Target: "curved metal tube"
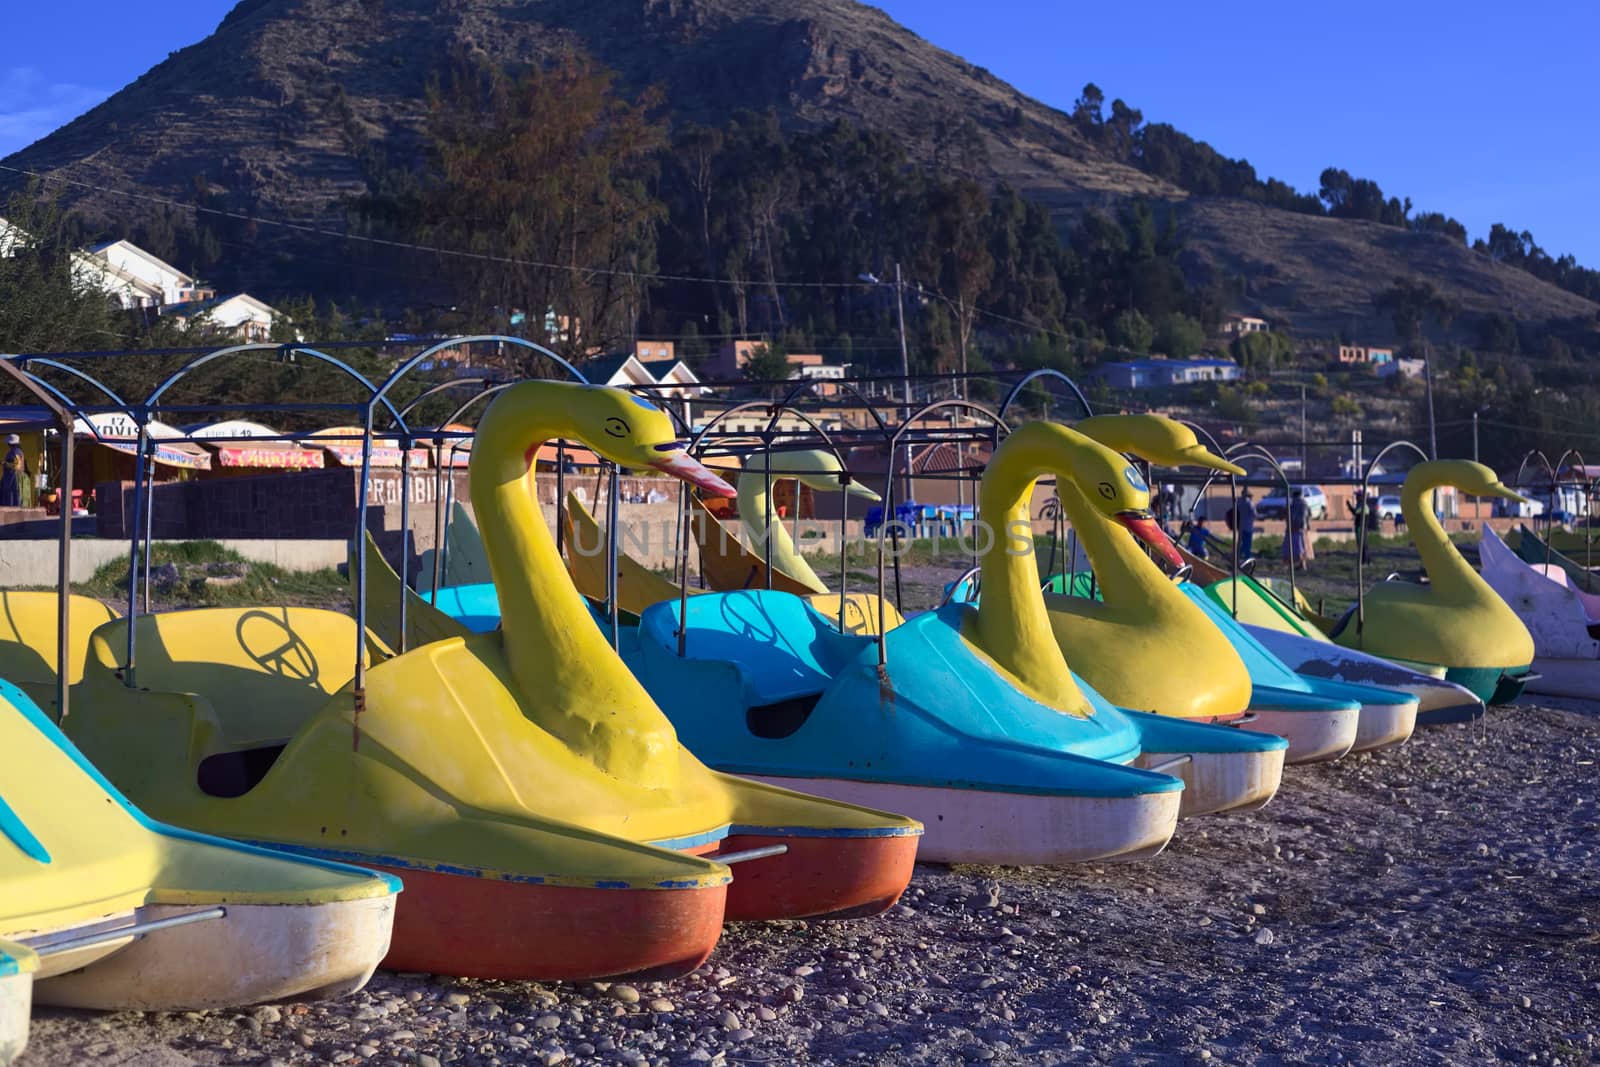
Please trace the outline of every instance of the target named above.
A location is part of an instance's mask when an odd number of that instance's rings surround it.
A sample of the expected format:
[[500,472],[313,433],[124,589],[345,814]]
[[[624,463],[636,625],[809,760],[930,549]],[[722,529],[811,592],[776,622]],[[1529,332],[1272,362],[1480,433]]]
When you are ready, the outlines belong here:
[[911,429],[915,423],[940,410],[963,410],[976,413],[989,420],[992,426],[1009,434],[1009,427],[1000,415],[973,401],[960,399],[947,399],[932,402],[909,414],[895,431],[889,442],[883,509],[885,521],[881,522],[877,533],[878,563],[878,624],[877,643],[880,673],[887,670],[886,649],[885,616],[883,604],[884,586],[883,539],[892,521],[898,525],[898,520],[891,520],[893,512],[893,486],[899,449],[902,439]]
[[1026,386],[1039,379],[1046,378],[1056,379],[1066,383],[1082,407],[1086,417],[1093,415],[1093,408],[1074,380],[1062,372],[1051,368],[1043,368],[1029,373],[1017,382],[1010,390],[997,411],[997,418],[1003,419],[1012,403],[1019,397]]
[[[361,475],[357,511],[357,540],[364,538],[368,522],[372,443],[375,410],[380,403],[391,413],[397,428],[403,433],[409,433],[409,428],[386,394],[420,364],[443,350],[479,343],[509,344],[538,352],[565,369],[578,381],[587,384],[586,377],[571,364],[547,348],[525,339],[501,335],[472,335],[438,342],[411,357],[394,369],[374,391],[364,410]],[[367,569],[365,550],[354,554],[355,574],[355,604],[357,624],[355,673],[352,685],[355,743],[359,744],[359,719],[365,708],[365,666]]]
[[[1361,487],[1364,499],[1370,503],[1370,477],[1381,459],[1397,448],[1406,447],[1416,453],[1424,463],[1430,460],[1429,454],[1411,441],[1402,439],[1390,443],[1373,456],[1363,470]],[[1358,534],[1357,583],[1357,631],[1358,637],[1364,630],[1364,608],[1365,582],[1364,577],[1367,523],[1363,522]]]

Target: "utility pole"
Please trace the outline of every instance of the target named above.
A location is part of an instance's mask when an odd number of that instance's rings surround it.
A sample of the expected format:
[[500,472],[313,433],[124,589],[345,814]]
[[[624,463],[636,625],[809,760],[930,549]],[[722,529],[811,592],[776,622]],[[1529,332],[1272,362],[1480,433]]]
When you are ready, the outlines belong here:
[[1429,437],[1430,441],[1429,455],[1430,459],[1437,460],[1438,456],[1431,363],[1430,343],[1424,337],[1422,349],[1423,355],[1425,384],[1428,410]]
[[[899,335],[904,405],[907,418],[912,410],[912,389],[909,372],[909,362],[903,303],[903,281],[900,263],[895,264],[895,289]],[[908,441],[906,448],[906,475],[904,503],[911,501],[913,493],[912,448]]]
[[[1473,462],[1479,462],[1478,411],[1474,410],[1471,417],[1472,432]],[[1481,522],[1481,511],[1482,497],[1474,497],[1475,517]]]
[[1301,477],[1305,478],[1308,472],[1307,459],[1307,427],[1306,404],[1306,387],[1303,382],[1300,386],[1301,414]]

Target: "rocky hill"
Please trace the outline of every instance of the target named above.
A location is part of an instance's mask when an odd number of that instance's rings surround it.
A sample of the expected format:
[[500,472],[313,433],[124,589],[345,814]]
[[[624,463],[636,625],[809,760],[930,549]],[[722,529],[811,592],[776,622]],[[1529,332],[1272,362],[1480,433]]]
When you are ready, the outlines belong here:
[[[774,109],[790,124],[805,125],[841,119],[892,132],[920,158],[932,158],[940,120],[969,117],[979,126],[990,152],[982,177],[1006,180],[1068,221],[1080,211],[1136,195],[1178,204],[1186,219],[1194,273],[1244,279],[1252,308],[1287,317],[1300,333],[1387,329],[1372,311],[1372,295],[1401,273],[1425,274],[1470,311],[1508,311],[1531,321],[1597,313],[1599,307],[1435,236],[1267,209],[1241,201],[1199,199],[1105,155],[1082,137],[1064,113],[1027,97],[982,69],[924,41],[872,7],[849,0],[243,0],[208,39],[173,55],[94,110],[7,160],[10,164],[99,186],[189,200],[203,189],[220,205],[262,216],[342,226],[341,202],[366,191],[371,159],[403,160],[418,153],[427,85],[455,54],[481,52],[501,62],[526,62],[581,48],[618,73],[627,89],[661,86],[672,118],[716,122],[739,108]],[[261,255],[228,254],[216,282],[273,293],[305,290],[308,264],[338,265],[343,243],[311,233],[263,229]],[[128,231],[151,206],[75,186],[68,195],[90,217],[117,231]]]

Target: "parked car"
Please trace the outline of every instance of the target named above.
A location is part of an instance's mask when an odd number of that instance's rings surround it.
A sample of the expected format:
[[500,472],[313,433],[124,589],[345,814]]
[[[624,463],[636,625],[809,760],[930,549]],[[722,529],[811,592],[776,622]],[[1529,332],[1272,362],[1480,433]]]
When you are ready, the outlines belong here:
[[1393,520],[1398,522],[1402,513],[1401,498],[1397,495],[1383,495],[1378,498],[1377,509],[1379,520]]
[[[1298,486],[1307,505],[1310,518],[1315,520],[1328,518],[1328,505],[1326,495],[1320,487],[1307,485]],[[1286,517],[1288,501],[1281,492],[1265,496],[1256,506],[1256,513],[1260,518],[1273,519],[1282,519]]]

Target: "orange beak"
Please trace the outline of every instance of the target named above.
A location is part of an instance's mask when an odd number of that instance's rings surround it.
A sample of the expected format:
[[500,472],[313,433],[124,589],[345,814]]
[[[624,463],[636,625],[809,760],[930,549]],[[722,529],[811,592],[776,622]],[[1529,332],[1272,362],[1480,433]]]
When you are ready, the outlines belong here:
[[690,483],[709,495],[731,499],[737,496],[735,488],[722,478],[689,455],[686,451],[679,450],[671,453],[665,458],[651,464],[653,468]]
[[1174,567],[1182,567],[1185,562],[1166,533],[1148,511],[1129,511],[1120,513],[1116,517],[1139,540],[1152,547]]

